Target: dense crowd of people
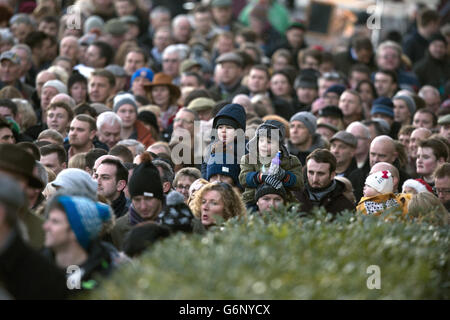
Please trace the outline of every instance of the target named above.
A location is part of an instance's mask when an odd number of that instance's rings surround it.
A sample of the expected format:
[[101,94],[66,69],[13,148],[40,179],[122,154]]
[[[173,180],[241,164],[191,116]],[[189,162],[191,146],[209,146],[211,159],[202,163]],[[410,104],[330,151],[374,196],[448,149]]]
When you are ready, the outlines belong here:
[[268,214],[278,207],[308,215],[321,206],[334,217],[347,209],[357,215],[376,215],[389,221],[385,214],[396,214],[406,220],[444,225],[450,224],[450,24],[443,13],[450,8],[419,8],[405,35],[393,30],[375,45],[363,18],[358,21],[346,48],[327,48],[326,44],[307,45],[308,28],[305,22],[295,20],[285,6],[275,0],[210,0],[187,10],[180,1],[110,0],[0,0],[0,298],[66,298],[77,292],[97,288],[99,276],[107,276],[147,250],[153,243],[179,232],[203,234],[222,227],[224,222],[233,218],[244,223],[250,215]]

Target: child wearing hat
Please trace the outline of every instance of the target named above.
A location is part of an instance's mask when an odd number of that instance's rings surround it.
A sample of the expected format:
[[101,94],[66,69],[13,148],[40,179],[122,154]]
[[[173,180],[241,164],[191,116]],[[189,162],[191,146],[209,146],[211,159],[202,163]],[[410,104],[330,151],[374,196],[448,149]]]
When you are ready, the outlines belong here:
[[397,208],[405,214],[404,210],[406,209],[401,200],[401,197],[395,195],[393,192],[394,185],[392,173],[388,170],[384,170],[373,173],[366,178],[364,189],[363,188],[364,195],[361,199],[357,207],[357,211],[367,215],[380,215],[382,212],[391,208]]
[[432,187],[422,179],[408,179],[403,183],[402,190],[403,193],[417,194],[421,192],[428,192],[433,193]]
[[[213,121],[213,141],[208,145],[204,159],[201,167],[202,177],[208,180],[207,166],[213,164],[211,163],[224,164],[223,159],[227,158],[227,164],[239,164],[240,157],[248,152],[245,147],[247,141],[245,140],[246,120],[246,113],[244,107],[239,104],[227,104],[219,111]],[[232,161],[228,160],[232,156]],[[220,156],[215,156],[217,154]],[[228,154],[231,156],[226,156]]]
[[[255,192],[259,185],[265,183],[278,190],[283,187],[286,189],[287,194],[286,201],[296,201],[290,191],[299,190],[303,188],[302,166],[299,159],[295,156],[290,154],[284,144],[285,130],[283,124],[275,120],[267,120],[257,128],[254,138],[248,142],[248,147],[249,153],[241,158],[241,171],[239,177],[239,181],[244,188],[243,199],[247,207],[255,207]],[[275,173],[269,171],[273,158],[278,157],[279,154],[279,165]]]

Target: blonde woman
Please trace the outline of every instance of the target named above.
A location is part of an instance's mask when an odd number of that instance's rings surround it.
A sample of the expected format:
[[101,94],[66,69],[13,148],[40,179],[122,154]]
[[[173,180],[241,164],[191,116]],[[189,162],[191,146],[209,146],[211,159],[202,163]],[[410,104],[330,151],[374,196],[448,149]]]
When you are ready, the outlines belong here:
[[196,195],[194,201],[191,205],[191,209],[196,217],[201,220],[202,225],[207,229],[217,224],[217,217],[219,217],[225,221],[236,216],[240,217],[244,217],[246,214],[245,206],[242,200],[242,198],[235,189],[228,184],[221,182],[214,182],[206,185],[199,190]]
[[440,225],[448,225],[450,222],[450,215],[439,199],[433,194],[429,192],[419,192],[412,197],[408,204],[408,215],[415,218],[419,221],[425,221]]

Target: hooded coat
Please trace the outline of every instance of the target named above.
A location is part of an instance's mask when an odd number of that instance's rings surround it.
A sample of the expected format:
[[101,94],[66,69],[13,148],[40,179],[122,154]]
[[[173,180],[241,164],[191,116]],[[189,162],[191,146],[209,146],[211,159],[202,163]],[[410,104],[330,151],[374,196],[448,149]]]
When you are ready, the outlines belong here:
[[[225,153],[232,152],[234,155],[234,164],[240,164],[240,159],[239,155],[246,154],[249,152],[245,147],[248,141],[246,140],[244,141],[244,145],[238,145],[238,140],[236,139],[232,142],[228,142],[227,144],[223,144],[218,138],[216,133],[214,137],[215,140],[208,145],[206,151],[201,167],[202,177],[207,179],[207,164],[212,154],[216,153],[216,150],[220,150],[220,153]],[[236,129],[242,129],[245,134],[246,127],[246,116],[245,109],[241,105],[237,104],[228,104],[220,110],[214,118],[212,128],[216,131],[219,119],[225,119],[235,123]]]
[[[286,148],[282,143],[284,140],[284,125],[275,120],[268,120],[258,127],[256,135],[253,139],[248,142],[248,150],[258,150],[258,145],[251,147],[254,143],[258,144],[259,135],[258,132],[263,126],[277,127],[280,132],[279,136],[280,140],[281,160],[280,167],[287,171],[282,183],[287,192],[287,202],[295,202],[295,199],[290,191],[301,190],[303,187],[302,165],[297,157],[290,154]],[[262,182],[258,180],[258,176],[262,170],[263,166],[258,156],[256,163],[250,163],[252,159],[250,153],[242,157],[241,162],[241,171],[239,177],[239,182],[245,189],[243,196],[243,200],[246,205],[250,205],[255,203],[255,195],[256,189]]]

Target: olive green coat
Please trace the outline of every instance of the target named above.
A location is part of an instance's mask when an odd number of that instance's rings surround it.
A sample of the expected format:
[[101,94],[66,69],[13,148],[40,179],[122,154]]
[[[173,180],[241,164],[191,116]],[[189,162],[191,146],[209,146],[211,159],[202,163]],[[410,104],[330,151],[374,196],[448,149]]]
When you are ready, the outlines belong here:
[[[302,167],[301,163],[297,157],[293,155],[290,155],[281,159],[281,168],[294,174],[296,178],[295,184],[291,186],[285,186],[287,193],[287,202],[296,202],[295,198],[290,191],[302,190],[304,185],[302,171]],[[257,172],[261,170],[263,164],[259,162],[259,159],[257,164],[250,164],[249,159],[250,155],[249,154],[242,156],[241,163],[241,171],[239,175],[239,181],[241,185],[245,188],[243,195],[243,200],[245,204],[255,203],[255,194],[256,188],[249,187],[246,180],[249,173],[253,172]]]

